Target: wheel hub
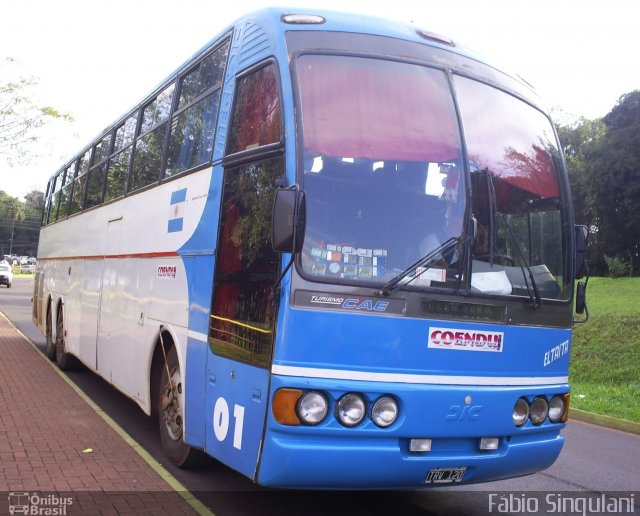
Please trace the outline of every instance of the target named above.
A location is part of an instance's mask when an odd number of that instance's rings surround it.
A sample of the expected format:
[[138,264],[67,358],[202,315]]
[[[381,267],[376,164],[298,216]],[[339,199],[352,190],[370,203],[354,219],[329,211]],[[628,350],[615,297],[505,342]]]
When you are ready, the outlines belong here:
[[181,438],[183,429],[183,414],[181,402],[182,389],[181,376],[179,371],[176,367],[171,373],[171,382],[167,382],[162,396],[161,405],[162,414],[169,436],[174,440],[178,440]]

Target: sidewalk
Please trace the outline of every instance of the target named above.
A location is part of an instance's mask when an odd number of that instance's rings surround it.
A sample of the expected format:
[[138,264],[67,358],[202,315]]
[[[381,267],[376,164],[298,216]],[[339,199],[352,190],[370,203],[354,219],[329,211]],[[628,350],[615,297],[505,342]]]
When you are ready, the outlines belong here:
[[0,514],[8,514],[11,509],[25,510],[27,505],[36,505],[40,509],[57,509],[64,512],[40,512],[52,514],[197,514],[185,498],[170,485],[84,400],[57,373],[43,356],[0,313],[0,489]]

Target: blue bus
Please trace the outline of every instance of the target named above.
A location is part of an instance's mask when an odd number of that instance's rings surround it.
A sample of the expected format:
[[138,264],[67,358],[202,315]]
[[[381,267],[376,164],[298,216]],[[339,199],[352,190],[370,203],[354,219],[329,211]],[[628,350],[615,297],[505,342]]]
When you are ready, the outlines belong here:
[[147,414],[157,417],[164,451],[176,465],[188,467],[204,452],[264,486],[334,489],[399,489],[482,482],[529,474],[551,466],[561,451],[569,404],[568,370],[574,313],[584,313],[585,284],[573,282],[584,275],[585,228],[574,226],[567,175],[555,130],[535,91],[518,77],[502,72],[445,37],[409,25],[340,13],[265,9],[238,20],[60,168],[50,180],[46,191],[32,314],[47,340],[46,354],[64,370],[82,363],[135,401]]

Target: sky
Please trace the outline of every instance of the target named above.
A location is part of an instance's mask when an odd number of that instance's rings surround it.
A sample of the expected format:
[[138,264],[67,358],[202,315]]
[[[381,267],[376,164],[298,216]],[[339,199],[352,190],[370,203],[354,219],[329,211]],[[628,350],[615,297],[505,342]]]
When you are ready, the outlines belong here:
[[9,57],[17,60],[12,72],[37,78],[39,84],[32,92],[35,101],[72,115],[73,123],[54,123],[37,142],[38,157],[27,166],[8,166],[0,155],[0,189],[21,199],[32,189],[44,190],[48,179],[63,163],[150,92],[168,75],[239,16],[264,6],[283,5],[291,9],[317,6],[323,9],[361,13],[412,23],[417,27],[446,35],[486,58],[493,64],[520,75],[533,85],[552,111],[555,119],[565,123],[578,117],[597,118],[609,112],[621,95],[640,88],[640,2],[625,0],[538,0],[534,2],[515,0],[319,0],[293,0],[275,3],[263,0],[111,0],[107,2],[91,0],[0,0],[0,62]]

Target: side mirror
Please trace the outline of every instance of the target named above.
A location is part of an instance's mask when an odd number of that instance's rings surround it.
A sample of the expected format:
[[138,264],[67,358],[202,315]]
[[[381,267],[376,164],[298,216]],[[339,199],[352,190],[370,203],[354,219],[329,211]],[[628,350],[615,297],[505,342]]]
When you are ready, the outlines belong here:
[[574,279],[580,279],[584,277],[587,269],[586,256],[587,239],[589,234],[587,226],[581,225],[575,225],[575,254]]
[[579,314],[584,314],[586,307],[586,283],[582,282],[578,282],[576,289],[576,293],[575,312]]
[[574,319],[574,323],[585,323],[589,318],[589,314],[586,302],[586,292],[589,274],[586,257],[588,233],[588,227],[581,225],[575,225],[575,252],[574,279],[581,279],[586,276],[585,282],[578,282],[576,287],[575,310],[576,314],[586,314],[586,318],[579,320]]
[[272,216],[272,247],[276,252],[287,253],[296,253],[301,251],[304,238],[306,219],[306,206],[304,192],[298,189],[289,189],[277,189],[274,201]]

